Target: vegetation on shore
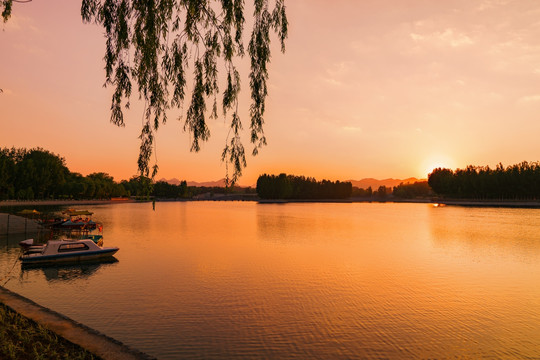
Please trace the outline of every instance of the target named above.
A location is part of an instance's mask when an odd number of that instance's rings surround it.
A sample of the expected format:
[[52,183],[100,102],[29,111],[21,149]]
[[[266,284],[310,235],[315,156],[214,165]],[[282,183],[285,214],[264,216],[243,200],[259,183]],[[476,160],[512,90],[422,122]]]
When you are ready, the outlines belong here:
[[108,173],[98,172],[84,176],[68,169],[64,158],[58,155],[41,148],[34,148],[29,150],[24,148],[0,148],[0,200],[39,200],[62,199],[84,200],[93,199],[109,199],[113,197],[128,197],[133,196],[145,198],[152,196],[159,198],[189,198],[205,193],[248,193],[253,190],[236,187],[223,188],[215,187],[190,187],[184,180],[178,185],[169,184],[162,181],[154,183],[150,178],[139,176],[134,176],[129,179],[116,182]]
[[2,303],[0,303],[0,358],[3,359],[71,359],[86,359],[101,359],[95,355],[57,335],[44,327],[10,309]]
[[430,198],[433,194],[426,180],[410,184],[401,184],[392,188],[391,187],[381,186],[375,191],[370,187],[364,189],[352,186],[351,182],[345,182],[324,180],[318,181],[309,177],[289,175],[283,173],[279,175],[270,175],[264,174],[259,177],[257,183],[257,193],[261,199],[300,200],[320,200],[345,199],[352,198],[366,200],[384,200],[392,197],[402,199]]
[[182,181],[177,185],[163,181],[159,181],[153,184],[153,190],[152,194],[157,198],[166,199],[189,199],[205,195],[211,197],[216,194],[226,194],[230,195],[245,194],[255,194],[255,190],[250,187],[246,188],[235,186],[228,187],[210,186],[187,186],[186,181]]
[[86,176],[70,171],[65,164],[65,159],[49,151],[39,148],[30,149],[0,148],[0,200],[39,200],[64,199],[75,200],[108,199],[115,197],[131,197],[147,198],[151,196],[160,199],[188,199],[202,195],[229,194],[257,194],[262,199],[297,199],[302,200],[362,198],[369,200],[380,200],[389,198],[404,199],[430,198],[434,195],[449,199],[496,200],[533,200],[540,199],[540,163],[532,163],[524,162],[506,167],[500,164],[495,168],[468,165],[465,169],[452,169],[436,168],[428,177],[428,181],[424,181],[390,187],[380,186],[377,190],[356,188],[349,182],[323,180],[319,181],[309,177],[283,174],[277,175],[262,175],[257,179],[257,189],[234,187],[198,187],[188,186],[185,180],[176,185],[161,181],[154,183],[150,178],[138,176],[118,182],[114,181],[113,177],[103,172],[93,173]]
[[445,168],[436,168],[428,176],[428,181],[418,182],[411,184],[401,184],[392,189],[381,186],[375,192],[370,189],[353,189],[353,196],[373,198],[383,198],[391,196],[397,199],[407,199],[428,198],[436,196],[446,199],[461,200],[490,201],[496,200],[501,201],[527,201],[540,199],[540,162],[523,162],[505,167],[499,163],[493,170],[488,166],[476,166],[470,165],[463,169],[452,170]]
[[260,176],[257,181],[257,193],[261,199],[341,199],[350,198],[352,191],[352,184],[349,182],[342,182],[338,181],[334,182],[327,180],[317,181],[313,178],[289,175],[283,173],[279,175],[269,175],[265,174]]
[[[147,198],[151,196],[163,199],[189,199],[206,194],[210,197],[216,194],[256,194],[255,189],[235,187],[201,187],[187,186],[186,180],[176,184],[170,184],[164,181],[153,182],[149,177],[134,176],[127,180],[116,182],[113,177],[103,172],[97,172],[85,176],[69,170],[63,157],[41,148],[26,149],[22,148],[0,148],[0,200],[49,200],[53,199],[76,200],[109,199],[113,197],[130,197]],[[343,199],[353,197],[375,198],[380,199],[392,194],[392,188],[381,187],[377,190],[353,188],[350,182],[335,182],[324,180],[319,182],[309,177],[282,174],[277,176],[271,175],[262,175],[258,181],[257,194],[264,199]],[[429,189],[425,186],[420,186],[425,192],[412,191],[407,183],[394,188],[395,196],[403,198],[425,196]]]
[[401,183],[400,185],[394,187],[392,193],[394,197],[402,199],[427,198],[433,196],[433,192],[427,181],[420,181],[410,184],[405,184]]
[[109,198],[115,196],[124,196],[129,193],[123,185],[115,182],[112,177],[105,173],[95,173],[85,176],[69,170],[65,163],[65,159],[49,151],[39,148],[28,149],[22,148],[1,148],[0,153],[0,200],[14,199],[19,200],[50,199],[96,199]]
[[540,163],[536,162],[523,162],[505,168],[502,164],[498,164],[494,170],[487,166],[474,166],[470,165],[463,169],[457,169],[454,171],[450,169],[440,168],[434,169],[427,179],[430,186],[436,194],[445,198],[456,199],[491,200],[535,200],[540,199]]

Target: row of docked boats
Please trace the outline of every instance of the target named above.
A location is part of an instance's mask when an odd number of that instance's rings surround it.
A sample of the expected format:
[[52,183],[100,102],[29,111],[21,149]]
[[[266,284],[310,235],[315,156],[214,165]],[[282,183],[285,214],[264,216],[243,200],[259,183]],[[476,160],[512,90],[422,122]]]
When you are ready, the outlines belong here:
[[[30,239],[24,240],[19,243],[22,249],[20,259],[23,265],[40,264],[49,264],[74,262],[93,261],[111,258],[119,249],[118,247],[103,247],[103,235],[89,234],[89,230],[95,229],[99,226],[100,233],[103,227],[90,219],[91,212],[70,209],[62,213],[69,215],[69,219],[65,219],[60,222],[50,227],[53,229],[58,229],[81,230],[80,235],[76,238],[51,239],[44,244],[35,243],[34,239]],[[83,219],[82,216],[88,216]]]
[[63,217],[54,218],[40,221],[40,223],[42,226],[54,229],[65,229],[69,230],[73,229],[86,230],[93,230],[101,226],[101,225],[94,221],[93,221],[91,217],[93,214],[92,212],[85,210],[80,210],[68,209],[62,212]]

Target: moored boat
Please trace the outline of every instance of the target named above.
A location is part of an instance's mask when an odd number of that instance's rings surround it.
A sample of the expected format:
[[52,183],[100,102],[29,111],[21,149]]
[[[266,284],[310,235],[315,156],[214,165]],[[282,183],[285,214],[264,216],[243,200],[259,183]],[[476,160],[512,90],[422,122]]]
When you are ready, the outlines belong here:
[[[34,239],[25,239],[27,240],[20,241],[19,244],[25,253],[30,251],[33,252],[38,252],[36,251],[42,249],[47,245],[42,243],[37,243],[39,244],[34,243]],[[103,245],[103,235],[95,234],[83,234],[77,239],[60,239],[58,240],[69,241],[73,242],[77,240],[90,239],[100,247],[104,246]]]
[[63,214],[69,216],[69,219],[53,225],[54,228],[67,229],[86,229],[91,230],[97,228],[97,223],[92,220],[91,217],[93,213],[89,211],[85,210],[77,210],[70,209],[63,211]]
[[114,255],[120,249],[117,247],[103,247],[99,246],[91,239],[81,239],[77,240],[51,240],[44,246],[40,249],[37,247],[32,247],[28,249],[19,257],[23,264],[41,264],[45,263],[74,262],[87,261],[108,258]]

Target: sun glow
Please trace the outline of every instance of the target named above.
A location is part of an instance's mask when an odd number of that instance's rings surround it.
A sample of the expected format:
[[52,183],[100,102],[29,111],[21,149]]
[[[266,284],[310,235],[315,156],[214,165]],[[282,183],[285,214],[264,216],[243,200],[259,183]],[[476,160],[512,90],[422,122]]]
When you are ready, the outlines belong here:
[[454,161],[447,156],[439,155],[433,155],[427,158],[422,162],[420,171],[422,177],[427,177],[434,169],[439,168],[445,168],[454,169]]

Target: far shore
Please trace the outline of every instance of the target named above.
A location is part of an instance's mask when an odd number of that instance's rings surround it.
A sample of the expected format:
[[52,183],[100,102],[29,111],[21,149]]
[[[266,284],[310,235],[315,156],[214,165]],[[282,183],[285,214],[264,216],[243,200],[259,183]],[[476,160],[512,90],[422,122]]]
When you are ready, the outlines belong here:
[[259,203],[264,204],[308,203],[417,203],[434,204],[450,206],[483,207],[525,208],[540,208],[540,201],[526,200],[478,200],[456,199],[442,199],[432,198],[428,199],[424,198],[413,199],[385,198],[376,198],[356,197],[358,198],[338,199],[287,199],[289,200],[277,199],[273,200],[269,199],[259,200]]
[[477,200],[455,199],[438,199],[431,202],[435,203],[447,205],[463,206],[474,207],[495,207],[518,208],[540,208],[540,201],[532,200]]
[[122,203],[135,202],[135,200],[122,200],[121,201],[115,200],[8,200],[0,201],[0,207],[23,206],[53,206],[76,205],[97,205],[101,204]]
[[[532,200],[481,200],[422,198],[415,199],[383,198],[355,197],[344,199],[261,199],[251,196],[247,197],[230,195],[228,196],[217,196],[204,198],[182,199],[154,199],[158,202],[165,202],[206,201],[255,201],[261,204],[311,203],[407,203],[428,203],[452,206],[485,207],[528,208],[540,208],[540,201]],[[130,199],[128,200],[25,200],[21,201],[17,200],[8,200],[0,201],[0,208],[5,207],[34,206],[61,206],[115,204],[121,203],[148,202],[153,200],[136,200]]]

